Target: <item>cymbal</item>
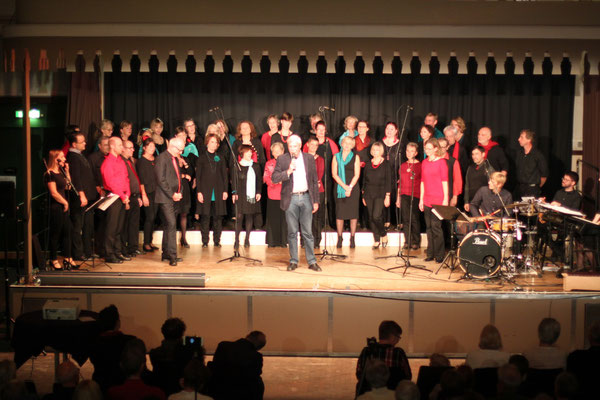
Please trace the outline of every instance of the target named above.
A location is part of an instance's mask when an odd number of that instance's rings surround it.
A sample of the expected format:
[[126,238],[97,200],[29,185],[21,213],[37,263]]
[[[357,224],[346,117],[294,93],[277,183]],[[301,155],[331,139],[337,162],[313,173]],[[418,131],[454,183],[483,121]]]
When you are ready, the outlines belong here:
[[517,202],[515,203],[511,203],[513,204],[506,205],[506,208],[515,208],[528,206],[531,204],[527,202]]

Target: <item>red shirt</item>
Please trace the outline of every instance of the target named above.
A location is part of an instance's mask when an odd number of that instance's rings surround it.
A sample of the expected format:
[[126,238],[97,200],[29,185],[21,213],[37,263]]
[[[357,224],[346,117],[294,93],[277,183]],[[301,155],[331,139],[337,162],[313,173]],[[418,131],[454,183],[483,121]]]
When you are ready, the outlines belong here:
[[125,199],[130,197],[130,190],[127,167],[124,160],[119,156],[114,156],[113,154],[109,153],[102,164],[101,169],[101,173],[103,181],[103,185],[106,190],[119,196],[124,201]]
[[323,157],[318,156],[315,160],[317,173],[318,177],[318,181],[319,193],[324,193],[324,187],[322,181],[324,174],[325,169],[325,165]]
[[[453,180],[452,195],[457,196],[461,194],[463,189],[463,184],[462,175],[458,159],[455,158],[455,161],[453,165],[453,171],[448,171],[449,174],[452,173]],[[449,155],[447,152],[444,158],[449,161]]]
[[149,397],[166,400],[166,397],[162,390],[156,387],[147,385],[140,379],[127,379],[122,385],[114,386],[108,389],[107,395],[107,399],[112,400],[141,400]]
[[[417,161],[416,163],[411,163],[405,162],[401,164],[399,172],[400,180],[400,195],[406,195],[411,196],[411,193],[416,199],[420,198],[421,169],[421,162]],[[411,179],[412,175],[410,171],[414,172],[414,179]],[[414,186],[414,193],[411,187],[411,182]]]
[[271,136],[269,130],[262,135],[261,140],[262,145],[265,151],[265,155],[267,160],[271,160],[271,148],[270,150],[271,144]]
[[275,168],[276,163],[276,159],[271,159],[265,164],[265,168],[263,176],[263,180],[266,185],[267,183],[267,190],[268,198],[272,200],[281,200],[281,191],[282,183],[273,183],[272,179],[272,175]]
[[435,161],[430,161],[428,157],[422,163],[422,181],[424,188],[424,193],[422,193],[424,205],[430,207],[434,205],[442,205],[444,197],[442,182],[448,182],[448,169],[447,162],[444,158],[440,158]]

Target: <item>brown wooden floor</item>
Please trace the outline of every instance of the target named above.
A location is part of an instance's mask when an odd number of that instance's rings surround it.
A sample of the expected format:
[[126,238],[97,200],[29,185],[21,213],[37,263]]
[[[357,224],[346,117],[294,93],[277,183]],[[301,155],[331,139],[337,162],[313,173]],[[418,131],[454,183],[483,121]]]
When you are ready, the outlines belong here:
[[[241,255],[261,260],[258,263],[239,258],[231,262],[216,263],[220,259],[232,256],[233,250],[231,245],[220,248],[203,248],[199,245],[192,245],[190,249],[178,248],[178,255],[185,260],[174,267],[170,267],[166,261],[160,262],[160,251],[139,256],[122,264],[110,264],[113,272],[152,272],[156,273],[183,272],[206,272],[206,287],[213,289],[240,290],[273,290],[271,289],[342,291],[346,290],[385,291],[463,292],[514,291],[516,287],[515,283],[526,292],[561,292],[563,288],[561,279],[555,277],[555,272],[546,270],[541,278],[532,273],[517,275],[513,284],[498,278],[469,280],[463,279],[463,272],[459,267],[450,274],[449,268],[444,268],[436,274],[440,264],[433,262],[424,262],[424,249],[410,252],[417,257],[411,259],[411,265],[423,268],[411,268],[403,275],[405,262],[397,258],[375,259],[380,256],[397,255],[398,247],[373,250],[367,246],[350,249],[346,246],[341,249],[329,248],[330,253],[340,253],[349,256],[344,260],[329,260],[318,261],[323,272],[314,272],[308,269],[304,257],[304,250],[300,249],[301,258],[299,268],[293,272],[286,271],[289,255],[286,248],[268,248],[264,245],[254,245],[247,248],[241,248]],[[92,271],[112,271],[105,265],[97,265]],[[389,270],[395,266],[399,269]]]

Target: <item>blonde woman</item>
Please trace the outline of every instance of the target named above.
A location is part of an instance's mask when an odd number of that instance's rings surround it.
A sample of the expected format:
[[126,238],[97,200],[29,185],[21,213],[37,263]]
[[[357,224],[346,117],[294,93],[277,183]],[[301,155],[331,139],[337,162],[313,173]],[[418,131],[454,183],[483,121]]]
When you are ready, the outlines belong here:
[[351,231],[350,244],[351,249],[355,247],[355,235],[358,218],[358,209],[360,193],[359,189],[357,185],[360,175],[360,157],[354,153],[353,149],[355,145],[355,141],[353,137],[345,137],[342,141],[342,151],[336,154],[332,161],[332,178],[337,184],[335,188],[336,224],[336,228],[338,236],[337,248],[342,248],[342,237],[344,221],[350,219],[350,229]]

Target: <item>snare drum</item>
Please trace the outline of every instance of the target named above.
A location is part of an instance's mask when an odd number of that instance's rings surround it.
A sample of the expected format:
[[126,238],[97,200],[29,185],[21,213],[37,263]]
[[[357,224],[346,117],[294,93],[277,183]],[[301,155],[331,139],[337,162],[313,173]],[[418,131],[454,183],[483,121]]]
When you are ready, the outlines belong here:
[[490,232],[478,230],[468,234],[461,242],[457,253],[461,269],[467,274],[472,277],[479,278],[486,278],[496,275],[500,269],[502,257],[501,240],[499,235],[494,232]]
[[494,219],[490,221],[490,227],[493,231],[498,232],[504,231],[505,232],[510,231],[514,231],[517,224],[517,220],[516,219],[508,218],[497,218],[499,219]]

